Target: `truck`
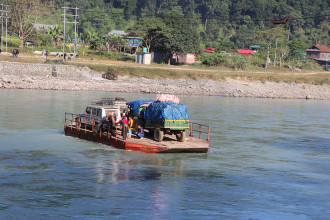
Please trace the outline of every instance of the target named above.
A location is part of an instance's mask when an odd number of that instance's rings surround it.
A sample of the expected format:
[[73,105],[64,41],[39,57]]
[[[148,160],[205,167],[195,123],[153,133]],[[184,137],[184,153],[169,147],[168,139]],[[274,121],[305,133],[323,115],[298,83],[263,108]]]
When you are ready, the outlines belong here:
[[160,142],[163,140],[165,134],[176,135],[177,141],[181,142],[185,142],[186,134],[185,129],[189,129],[189,112],[186,106],[182,104],[171,102],[162,102],[156,101],[149,104],[144,113],[144,120],[145,128],[155,135],[154,136],[155,141]]

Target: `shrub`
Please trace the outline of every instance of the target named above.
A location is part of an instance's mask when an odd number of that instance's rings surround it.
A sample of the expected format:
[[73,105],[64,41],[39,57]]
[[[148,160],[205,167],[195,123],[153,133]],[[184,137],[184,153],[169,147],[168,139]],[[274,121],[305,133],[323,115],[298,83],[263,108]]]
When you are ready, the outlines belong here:
[[226,58],[225,55],[218,53],[203,53],[202,56],[203,64],[210,66],[218,66],[224,63]]
[[248,68],[249,66],[249,64],[247,56],[243,55],[233,55],[231,60],[232,60],[231,64],[231,68],[235,69],[239,69],[243,70]]
[[307,70],[322,70],[321,66],[318,65],[314,60],[310,59],[306,59],[302,61],[302,69]]
[[231,56],[219,53],[214,53],[206,54],[208,53],[203,53],[202,56],[204,65],[213,66],[222,66],[228,68],[235,69],[239,69],[243,70],[248,68],[250,65],[250,61],[248,56],[236,54]]

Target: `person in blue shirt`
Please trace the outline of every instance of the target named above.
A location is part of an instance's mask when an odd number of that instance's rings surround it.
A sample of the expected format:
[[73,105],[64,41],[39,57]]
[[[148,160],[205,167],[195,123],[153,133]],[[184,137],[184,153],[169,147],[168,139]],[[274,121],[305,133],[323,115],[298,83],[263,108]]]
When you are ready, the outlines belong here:
[[144,135],[144,129],[140,126],[142,125],[138,125],[138,128],[136,132],[137,137],[140,137],[138,138],[143,139]]

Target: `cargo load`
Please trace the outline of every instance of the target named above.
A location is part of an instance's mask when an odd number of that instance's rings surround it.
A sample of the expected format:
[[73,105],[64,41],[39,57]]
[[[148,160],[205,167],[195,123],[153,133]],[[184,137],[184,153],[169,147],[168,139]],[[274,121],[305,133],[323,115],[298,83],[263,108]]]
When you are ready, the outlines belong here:
[[146,120],[152,121],[173,120],[189,120],[189,111],[188,111],[186,106],[182,104],[178,104],[173,102],[152,102],[148,107],[144,114],[145,121]]
[[170,102],[179,103],[180,101],[180,100],[177,96],[173,95],[165,94],[158,94],[154,100],[156,102]]
[[153,101],[150,100],[138,100],[134,101],[125,103],[131,108],[133,115],[137,115],[136,116],[140,115],[140,109],[141,105],[147,105]]

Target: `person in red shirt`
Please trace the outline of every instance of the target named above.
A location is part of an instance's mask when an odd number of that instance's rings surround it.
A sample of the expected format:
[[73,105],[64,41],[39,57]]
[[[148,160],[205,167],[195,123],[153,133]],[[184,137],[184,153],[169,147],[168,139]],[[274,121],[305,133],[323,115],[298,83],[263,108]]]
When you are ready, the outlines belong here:
[[122,132],[123,140],[126,140],[127,136],[128,128],[128,121],[126,116],[125,115],[124,113],[122,118],[119,122],[115,123],[117,124],[121,123],[122,125]]

